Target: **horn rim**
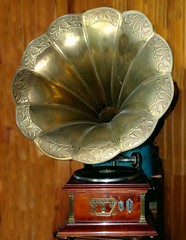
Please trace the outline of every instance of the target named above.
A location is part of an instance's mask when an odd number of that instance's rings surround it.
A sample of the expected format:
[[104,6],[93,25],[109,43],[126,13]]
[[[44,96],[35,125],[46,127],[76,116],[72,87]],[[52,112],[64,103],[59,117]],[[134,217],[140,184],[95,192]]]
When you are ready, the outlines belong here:
[[[71,14],[59,17],[48,28],[46,32],[29,43],[24,52],[21,64],[14,77],[12,87],[13,98],[16,105],[16,122],[18,127],[25,136],[35,142],[38,148],[46,155],[59,160],[68,160],[72,159],[83,163],[90,164],[101,163],[110,160],[121,152],[127,151],[139,146],[147,140],[153,132],[159,119],[163,116],[169,107],[172,101],[174,93],[174,87],[171,74],[172,70],[173,60],[172,54],[169,45],[161,36],[154,32],[152,25],[149,20],[143,13],[132,10],[121,13],[117,9],[103,7],[89,10],[82,14]],[[157,77],[153,99],[146,110],[141,109],[138,102],[134,99],[128,110],[125,98],[125,103],[123,103],[123,97],[126,91],[125,87],[130,78],[131,73],[128,69],[120,90],[114,85],[116,63],[111,60],[112,64],[111,75],[111,85],[109,91],[112,95],[112,99],[116,99],[114,88],[118,91],[118,101],[113,100],[111,107],[107,96],[103,87],[99,87],[101,96],[98,100],[95,96],[96,89],[92,92],[89,85],[85,87],[88,88],[87,95],[78,96],[84,105],[89,107],[85,113],[86,116],[91,115],[93,110],[95,115],[86,122],[82,115],[79,121],[68,121],[59,126],[49,129],[42,128],[41,123],[37,124],[33,119],[34,108],[31,103],[27,91],[32,74],[36,74],[36,79],[46,78],[42,71],[36,71],[37,59],[46,51],[51,48],[50,54],[54,51],[59,51],[61,55],[66,59],[66,54],[70,54],[67,50],[65,54],[59,48],[57,42],[62,30],[56,31],[64,19],[77,19],[77,23],[72,20],[71,25],[76,29],[84,26],[84,35],[86,44],[91,44],[94,48],[94,42],[88,36],[91,26],[101,23],[106,23],[111,28],[117,26],[115,33],[115,38],[119,35],[119,31],[127,31],[140,39],[139,45],[142,57],[149,48],[153,52],[154,58],[150,60],[155,62],[156,68],[152,71],[151,75],[146,77],[147,79]],[[65,143],[67,135],[61,140],[56,133],[55,137],[51,134],[64,127],[73,129],[73,125],[78,126],[77,134],[79,138],[77,143],[70,139]],[[114,109],[119,109],[119,113],[113,116],[110,121],[102,123],[95,116],[100,114],[100,111],[114,106]],[[98,86],[100,86],[100,70],[96,64],[95,59],[91,59],[98,81]],[[124,124],[134,118],[135,124],[126,130]],[[143,80],[138,86],[138,91],[137,93],[140,97],[140,90],[145,84]],[[59,83],[54,81],[53,88],[57,89],[61,87]],[[73,95],[76,90],[65,87]],[[126,116],[131,115],[124,121],[122,115]],[[118,52],[114,52],[114,59],[118,56]],[[132,65],[139,59],[134,57]],[[67,25],[65,25],[63,30],[68,32]],[[36,50],[36,55],[32,54],[34,47]],[[87,127],[82,130],[82,123]],[[91,51],[90,46],[88,45],[88,50]],[[82,80],[82,90],[84,83]],[[145,105],[145,100],[141,105]],[[87,98],[89,93],[91,97]],[[102,133],[103,137],[99,137]],[[93,136],[95,140],[92,142]],[[126,23],[126,25],[121,24]]]

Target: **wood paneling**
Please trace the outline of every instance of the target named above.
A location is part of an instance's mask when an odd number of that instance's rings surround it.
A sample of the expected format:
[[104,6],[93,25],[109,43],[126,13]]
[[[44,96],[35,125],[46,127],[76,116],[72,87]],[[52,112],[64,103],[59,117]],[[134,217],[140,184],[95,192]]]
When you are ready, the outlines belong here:
[[184,208],[186,197],[186,115],[185,107],[186,101],[186,6],[185,0],[35,0],[31,1],[27,0],[0,0],[0,97],[0,130],[1,134],[0,139],[0,239],[4,240],[8,240],[12,239],[19,240],[27,239],[42,240],[52,239],[52,233],[62,222],[66,215],[66,198],[61,192],[61,188],[69,178],[73,171],[82,166],[74,161],[61,162],[51,159],[39,152],[35,145],[23,136],[15,125],[15,107],[12,100],[11,91],[12,78],[20,62],[24,50],[28,43],[37,36],[43,33],[47,27],[56,17],[69,13],[78,12],[82,12],[88,9],[103,6],[107,6],[116,8],[121,11],[135,9],[143,12],[151,21],[156,31],[168,41],[173,52],[174,58],[174,64],[173,77],[179,89],[179,98],[176,106],[165,122],[164,126],[157,138],[156,143],[160,148],[160,155],[163,161],[165,178],[165,231],[167,240],[180,240],[184,239],[184,224],[186,221],[186,212]]

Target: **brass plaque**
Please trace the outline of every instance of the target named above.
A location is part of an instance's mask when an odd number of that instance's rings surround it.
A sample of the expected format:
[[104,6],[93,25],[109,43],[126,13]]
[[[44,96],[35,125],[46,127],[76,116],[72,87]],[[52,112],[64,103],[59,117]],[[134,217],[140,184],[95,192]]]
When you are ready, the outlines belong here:
[[103,216],[109,216],[116,215],[117,213],[115,208],[118,202],[117,199],[113,198],[94,198],[90,199],[90,207],[91,207],[90,211],[90,215]]

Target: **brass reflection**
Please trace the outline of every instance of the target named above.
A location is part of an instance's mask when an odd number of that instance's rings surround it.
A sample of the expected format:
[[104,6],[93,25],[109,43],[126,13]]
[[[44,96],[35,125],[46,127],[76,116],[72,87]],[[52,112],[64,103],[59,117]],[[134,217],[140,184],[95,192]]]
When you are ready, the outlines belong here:
[[152,25],[145,15],[137,11],[127,11],[122,13],[112,8],[104,7],[90,10],[80,14],[72,14],[59,17],[49,26],[46,32],[31,42],[24,52],[20,66],[17,71],[13,80],[12,90],[16,108],[16,121],[19,128],[25,136],[34,141],[41,151],[53,158],[61,160],[73,159],[83,163],[92,164],[104,162],[111,159],[120,153],[137,147],[147,140],[152,133],[158,121],[167,110],[173,98],[173,83],[171,74],[172,68],[172,53],[167,43],[163,38],[153,31]]
[[91,208],[89,213],[91,214],[89,215],[102,216],[110,216],[118,214],[115,208],[118,202],[117,199],[113,198],[92,198],[89,203]]

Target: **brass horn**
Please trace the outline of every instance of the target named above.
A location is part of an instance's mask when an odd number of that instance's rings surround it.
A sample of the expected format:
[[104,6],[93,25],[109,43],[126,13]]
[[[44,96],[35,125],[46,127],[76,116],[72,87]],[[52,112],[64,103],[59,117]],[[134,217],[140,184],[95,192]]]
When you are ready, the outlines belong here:
[[127,11],[122,13],[114,9],[105,7],[90,10],[80,14],[70,14],[58,18],[49,26],[45,33],[32,41],[27,47],[23,55],[21,63],[13,79],[12,91],[16,107],[16,122],[22,133],[36,144],[42,152],[53,158],[63,160],[73,159],[80,162],[88,164],[102,163],[111,159],[120,153],[134,148],[145,142],[153,132],[159,119],[164,115],[171,103],[174,92],[174,88],[171,74],[173,61],[171,51],[167,43],[161,36],[154,32],[151,24],[147,17],[138,11]]

